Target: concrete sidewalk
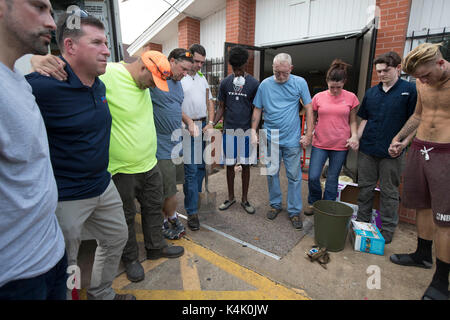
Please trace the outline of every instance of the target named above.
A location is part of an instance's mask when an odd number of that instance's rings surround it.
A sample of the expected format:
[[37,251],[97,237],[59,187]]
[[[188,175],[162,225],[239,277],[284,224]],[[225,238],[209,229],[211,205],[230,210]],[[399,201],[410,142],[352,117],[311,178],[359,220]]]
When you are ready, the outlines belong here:
[[[310,263],[305,254],[314,244],[313,216],[307,217],[302,214],[305,229],[299,232],[293,229],[285,211],[281,212],[273,222],[265,218],[266,212],[269,208],[267,190],[267,177],[260,175],[259,167],[252,167],[249,195],[249,200],[256,208],[257,212],[253,215],[248,215],[240,205],[241,187],[240,174],[236,175],[235,184],[235,195],[237,203],[224,212],[214,212],[222,217],[222,226],[215,228],[235,236],[247,236],[244,240],[270,252],[278,253],[281,259],[277,260],[204,228],[197,232],[193,232],[187,229],[187,237],[200,244],[246,267],[294,289],[303,290],[312,299],[420,299],[429,284],[434,273],[434,267],[430,270],[402,267],[389,262],[389,255],[396,253],[415,252],[417,242],[415,226],[400,222],[391,244],[386,245],[384,256],[354,251],[348,237],[344,250],[336,253],[330,253],[331,260],[325,269],[316,263]],[[210,176],[210,190],[217,193],[217,206],[227,198],[226,170],[222,169]],[[283,208],[286,208],[287,180],[282,167],[280,177],[284,197]],[[303,204],[307,203],[307,181],[303,180],[302,194]],[[183,194],[180,188],[179,199],[179,211],[183,212]],[[293,237],[303,232],[302,236],[290,241],[286,241],[286,235]],[[227,219],[237,230],[227,229],[225,223]],[[215,219],[201,217],[206,225]],[[289,249],[284,251],[276,249],[284,246]],[[380,281],[371,281],[379,274]],[[241,225],[235,221],[240,219]],[[265,230],[262,235],[259,230]]]
[[[139,218],[136,224],[140,246],[140,257],[146,271],[146,279],[139,283],[129,283],[121,266],[114,287],[117,291],[135,293],[138,299],[165,300],[169,299],[220,300],[301,299],[362,300],[366,299],[389,300],[402,299],[413,300],[420,299],[431,280],[435,267],[429,270],[403,267],[392,264],[389,260],[390,254],[413,252],[416,247],[415,226],[403,223],[399,224],[392,243],[386,246],[384,256],[358,252],[354,251],[348,238],[344,250],[329,255],[331,259],[326,269],[308,260],[305,254],[314,244],[313,216],[304,218],[304,231],[294,230],[284,210],[273,222],[264,218],[268,209],[267,184],[266,177],[261,175],[258,167],[252,167],[249,200],[256,208],[257,212],[253,215],[248,215],[240,205],[241,189],[240,175],[236,175],[235,188],[236,203],[227,210],[200,215],[201,229],[195,232],[188,230],[185,239],[171,242],[185,246],[185,256],[175,259],[145,260],[145,252],[140,231]],[[88,288],[95,246],[95,242],[84,243],[80,252],[79,264],[82,271],[82,288]],[[210,190],[217,193],[217,206],[227,198],[226,174],[224,168],[210,176]],[[182,185],[178,185],[178,211],[184,215]],[[284,170],[282,168],[280,178],[285,200],[287,184]],[[303,181],[302,197],[305,204],[307,193],[307,181]]]

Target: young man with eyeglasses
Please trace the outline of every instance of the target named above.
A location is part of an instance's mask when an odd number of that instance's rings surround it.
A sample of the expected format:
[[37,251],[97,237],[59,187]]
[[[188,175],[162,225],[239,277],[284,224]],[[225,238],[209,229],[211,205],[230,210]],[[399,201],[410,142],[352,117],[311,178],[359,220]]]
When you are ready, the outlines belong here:
[[[85,229],[89,235],[97,240],[97,249],[94,261],[90,287],[87,292],[88,298],[98,300],[132,300],[135,296],[116,294],[112,288],[112,284],[117,272],[122,252],[127,240],[128,229],[124,217],[121,198],[108,171],[110,138],[111,132],[111,116],[105,95],[106,91],[105,86],[98,77],[105,73],[109,52],[103,23],[96,18],[80,12],[77,16],[63,15],[58,22],[56,37],[61,54],[60,58],[65,66],[64,70],[67,75],[67,81],[62,81],[36,73],[26,75],[43,116],[47,130],[52,163],[58,187],[59,200],[56,214],[64,235],[69,266],[77,265],[78,252],[82,238],[82,230]],[[78,28],[67,28],[67,21],[73,18],[79,19],[80,23]],[[68,299],[72,298],[72,291],[68,290]]]
[[162,209],[164,216],[163,233],[166,238],[171,240],[178,239],[186,233],[183,225],[179,220],[176,210],[177,204],[176,196],[177,190],[177,168],[175,164],[176,160],[180,158],[180,154],[174,154],[175,147],[181,142],[172,140],[172,135],[176,130],[180,130],[182,126],[182,105],[184,97],[183,89],[180,80],[191,70],[193,62],[192,54],[188,50],[181,48],[176,48],[170,52],[168,57],[171,73],[171,77],[167,81],[169,91],[167,92],[159,89],[158,87],[150,88],[157,138],[157,151],[156,156],[158,160],[158,166],[162,174],[163,194],[164,201]]
[[[200,226],[198,215],[198,206],[199,194],[202,190],[202,185],[205,174],[205,163],[203,157],[203,153],[205,146],[200,131],[204,133],[213,128],[215,109],[214,103],[206,77],[200,71],[206,59],[206,52],[203,46],[199,44],[193,44],[189,49],[193,56],[194,63],[192,68],[188,73],[181,81],[184,94],[184,98],[182,106],[183,120],[187,127],[191,136],[189,143],[185,140],[183,143],[185,182],[183,186],[184,196],[185,194],[184,202],[185,208],[188,218],[188,227],[193,231],[199,230]],[[200,145],[201,148],[195,147]]]
[[31,89],[22,74],[14,68],[15,61],[25,54],[47,54],[52,32],[57,28],[51,14],[52,7],[49,0],[28,1],[24,0],[0,0],[0,104],[1,108],[0,127],[0,300],[66,300],[67,261],[64,245],[64,239],[55,214],[57,203],[57,188],[51,164],[46,129]]
[[[358,221],[371,222],[374,195],[373,191],[379,180],[380,196],[380,214],[382,222],[381,232],[387,244],[391,243],[396,228],[398,224],[399,192],[400,179],[404,164],[404,154],[394,158],[389,155],[388,150],[390,143],[414,111],[417,99],[415,85],[399,78],[401,63],[401,57],[395,52],[388,52],[381,55],[374,60],[374,64],[380,83],[368,90],[364,97],[357,115],[362,119],[358,128],[359,147],[358,160],[358,212],[357,217]],[[404,147],[408,145],[413,135],[403,141]]]

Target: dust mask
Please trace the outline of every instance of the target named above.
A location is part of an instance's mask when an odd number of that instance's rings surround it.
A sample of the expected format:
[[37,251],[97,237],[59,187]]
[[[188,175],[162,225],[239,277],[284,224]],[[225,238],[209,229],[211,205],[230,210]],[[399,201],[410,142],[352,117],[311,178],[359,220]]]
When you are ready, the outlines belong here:
[[234,85],[238,87],[243,87],[245,84],[245,78],[242,76],[238,76],[240,77],[234,77],[233,82]]

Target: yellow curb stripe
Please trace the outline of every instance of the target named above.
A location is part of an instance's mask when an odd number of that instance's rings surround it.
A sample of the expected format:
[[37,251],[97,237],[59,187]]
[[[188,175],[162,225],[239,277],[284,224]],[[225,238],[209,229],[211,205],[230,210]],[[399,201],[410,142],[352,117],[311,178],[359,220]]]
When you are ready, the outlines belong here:
[[[145,260],[145,261],[141,263],[144,269],[145,274],[153,269],[157,267],[166,261],[167,261],[167,258],[160,258],[162,259],[154,260]],[[113,289],[121,289],[125,287],[130,284],[132,283],[127,279],[126,272],[124,272],[120,275],[114,280],[112,285]]]
[[[261,291],[261,294],[266,294],[273,299],[288,300],[309,299],[305,294],[301,294],[289,288],[283,286],[246,268],[241,266],[229,259],[223,257],[184,238],[178,241],[178,244],[184,247],[188,251],[204,259],[230,274],[257,288]],[[206,291],[209,295],[212,291]],[[250,292],[244,291],[248,294]]]
[[183,289],[187,291],[201,291],[200,281],[196,265],[194,261],[195,257],[191,252],[185,251],[184,255],[180,257],[180,268],[183,285]]
[[124,295],[126,293],[135,295],[138,300],[271,300],[275,299],[271,295],[263,293],[259,291],[206,291],[196,290],[190,291],[168,290],[121,290],[116,292]]

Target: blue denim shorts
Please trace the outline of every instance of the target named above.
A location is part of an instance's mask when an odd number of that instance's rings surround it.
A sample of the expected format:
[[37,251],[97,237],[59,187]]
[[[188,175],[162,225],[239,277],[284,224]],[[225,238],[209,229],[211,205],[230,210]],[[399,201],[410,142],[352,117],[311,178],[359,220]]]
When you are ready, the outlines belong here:
[[233,165],[237,163],[242,164],[250,164],[249,158],[250,154],[250,136],[240,136],[223,134],[222,145],[223,150],[221,160],[221,164],[229,165]]

